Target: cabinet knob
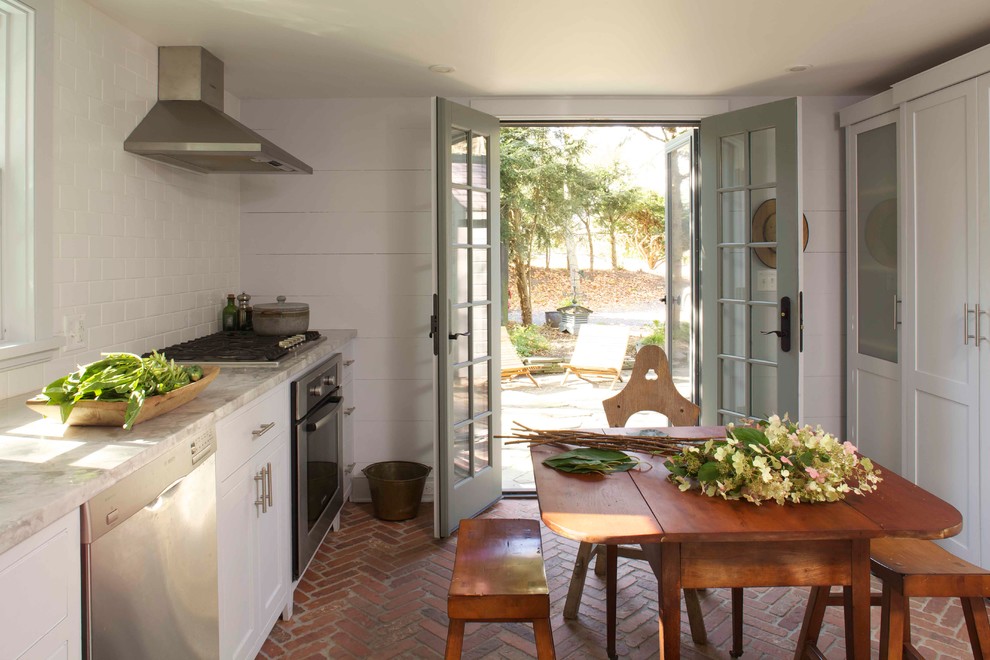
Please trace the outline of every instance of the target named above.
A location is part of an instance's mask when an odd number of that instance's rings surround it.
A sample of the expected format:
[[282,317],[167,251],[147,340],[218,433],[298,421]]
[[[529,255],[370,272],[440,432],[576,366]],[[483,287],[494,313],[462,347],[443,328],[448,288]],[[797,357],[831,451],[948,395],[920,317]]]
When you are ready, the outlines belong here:
[[350,360],[348,360],[344,361],[343,365],[346,367],[348,367],[352,366],[355,362],[354,358]]
[[344,413],[345,415],[349,416],[356,410],[356,406],[352,406],[352,407],[345,408]]

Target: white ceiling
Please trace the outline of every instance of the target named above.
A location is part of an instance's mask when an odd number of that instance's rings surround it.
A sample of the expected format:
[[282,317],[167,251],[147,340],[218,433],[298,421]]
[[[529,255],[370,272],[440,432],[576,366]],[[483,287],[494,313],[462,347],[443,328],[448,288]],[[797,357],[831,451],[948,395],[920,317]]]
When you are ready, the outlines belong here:
[[[906,76],[990,42],[990,0],[160,0],[88,0],[156,45],[203,45],[227,63],[227,89],[241,98],[290,98],[390,96],[675,95],[821,95],[873,93]],[[434,63],[455,66],[455,73],[442,75],[427,71]],[[795,63],[815,66],[802,74],[785,71]]]

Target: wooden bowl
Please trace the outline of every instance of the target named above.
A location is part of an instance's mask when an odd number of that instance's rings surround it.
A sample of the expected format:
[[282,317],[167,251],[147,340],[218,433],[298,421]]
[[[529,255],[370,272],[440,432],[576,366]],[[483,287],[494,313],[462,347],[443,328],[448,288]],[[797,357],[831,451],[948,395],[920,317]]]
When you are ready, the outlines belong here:
[[[199,380],[162,395],[158,395],[147,398],[134,422],[135,425],[169,412],[190,401],[200,394],[219,374],[220,367],[203,367],[203,377]],[[127,401],[110,401],[81,400],[74,407],[66,423],[70,425],[87,426],[123,426]],[[60,405],[48,405],[45,398],[36,397],[25,402],[28,407],[47,418],[51,418],[61,423]]]

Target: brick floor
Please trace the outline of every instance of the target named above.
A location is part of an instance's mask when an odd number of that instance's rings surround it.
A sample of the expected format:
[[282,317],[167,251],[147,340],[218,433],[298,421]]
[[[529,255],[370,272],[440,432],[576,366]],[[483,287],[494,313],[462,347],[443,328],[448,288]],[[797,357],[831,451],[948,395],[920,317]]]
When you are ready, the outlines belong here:
[[[435,658],[443,656],[447,622],[445,601],[457,538],[433,539],[432,507],[424,504],[417,519],[396,524],[373,519],[369,505],[347,503],[343,511],[342,530],[328,536],[296,591],[294,616],[290,622],[279,621],[263,647],[259,658]],[[552,622],[558,659],[605,658],[605,583],[590,572],[578,620],[564,621],[561,613],[577,545],[543,528],[544,553],[552,600]],[[807,598],[807,589],[768,588],[746,590],[744,660],[792,657]],[[618,653],[623,658],[656,658],[658,653],[656,581],[645,562],[619,560]],[[960,607],[955,599],[915,599],[911,606],[916,643],[928,659],[972,658]],[[467,624],[464,658],[535,658],[532,628],[525,624]],[[685,615],[682,619],[682,656],[687,659],[729,658],[731,632],[728,590],[712,589],[701,595],[710,644],[696,647],[690,638]],[[844,658],[840,609],[829,608],[819,644],[828,658]],[[539,518],[536,500],[502,500],[485,513],[485,517]],[[880,614],[873,608],[874,652],[876,656]]]

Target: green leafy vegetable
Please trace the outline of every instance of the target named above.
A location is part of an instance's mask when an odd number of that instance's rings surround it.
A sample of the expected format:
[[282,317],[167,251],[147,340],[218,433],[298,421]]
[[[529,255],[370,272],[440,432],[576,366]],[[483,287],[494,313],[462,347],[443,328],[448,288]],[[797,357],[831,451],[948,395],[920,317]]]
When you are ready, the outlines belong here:
[[198,366],[185,368],[155,352],[145,359],[130,353],[105,353],[103,359],[81,367],[75,372],[54,381],[44,388],[42,393],[48,400],[48,405],[59,405],[63,424],[67,421],[76,403],[81,400],[126,401],[127,405],[123,428],[130,430],[147,397],[163,394],[182,387],[202,377],[202,369]]
[[622,452],[612,450],[593,448],[581,448],[559,454],[544,460],[544,464],[552,468],[565,472],[579,474],[587,474],[591,473],[604,474],[620,471],[627,471],[638,465],[637,461]]

